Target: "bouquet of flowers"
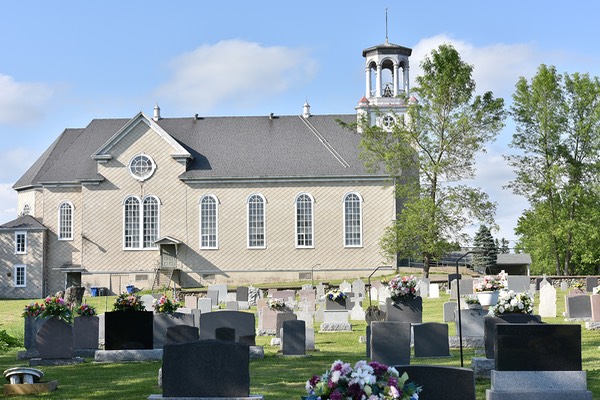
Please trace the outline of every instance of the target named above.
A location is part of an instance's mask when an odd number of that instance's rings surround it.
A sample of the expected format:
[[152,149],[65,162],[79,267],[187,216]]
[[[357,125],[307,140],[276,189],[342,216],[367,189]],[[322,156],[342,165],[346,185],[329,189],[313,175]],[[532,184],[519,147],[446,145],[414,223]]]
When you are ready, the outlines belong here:
[[491,307],[488,314],[494,316],[511,313],[532,314],[534,301],[532,296],[527,293],[516,293],[512,290],[502,290],[499,295],[499,299],[496,305]]
[[465,297],[465,303],[471,305],[480,305],[480,302],[478,298],[474,296],[469,296]]
[[480,281],[473,286],[475,292],[497,291],[505,287],[504,281],[500,277],[496,276],[491,276],[487,275],[480,279]]
[[322,376],[315,375],[306,382],[307,399],[312,400],[345,400],[350,399],[354,400],[369,399],[398,400],[416,400],[422,388],[413,382],[408,382],[408,376],[405,372],[401,377],[396,369],[374,361],[369,363],[365,361],[358,361],[353,368],[347,363],[337,359]]
[[93,316],[97,314],[96,309],[95,307],[87,304],[83,304],[81,305],[75,309],[76,314],[80,316]]
[[66,322],[71,323],[72,315],[72,311],[70,306],[63,298],[59,297],[52,297],[48,296],[44,301],[44,307],[43,311],[38,315],[41,317],[51,317],[53,316]]
[[398,300],[414,298],[417,296],[417,285],[418,281],[416,277],[412,275],[410,276],[403,276],[397,275],[388,282],[388,286],[393,300]]
[[39,302],[35,302],[34,304],[33,302],[25,306],[22,315],[24,317],[36,317],[40,315],[44,310],[44,303],[40,304]]
[[269,298],[268,301],[268,305],[270,309],[276,310],[280,310],[286,307],[284,300],[280,298]]
[[173,301],[166,296],[162,295],[160,299],[155,299],[154,302],[153,307],[156,313],[161,313],[172,314],[180,307],[180,303]]
[[339,302],[347,298],[347,295],[343,292],[342,292],[338,289],[330,289],[326,294],[326,298],[333,301]]
[[135,294],[121,293],[115,300],[113,304],[113,311],[145,311],[145,307],[139,296]]

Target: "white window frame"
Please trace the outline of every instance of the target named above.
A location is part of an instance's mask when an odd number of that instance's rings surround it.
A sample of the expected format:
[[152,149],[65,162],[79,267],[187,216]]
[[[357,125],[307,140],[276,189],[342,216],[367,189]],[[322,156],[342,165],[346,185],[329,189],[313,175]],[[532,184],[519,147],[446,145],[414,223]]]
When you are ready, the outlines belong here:
[[[295,248],[315,248],[315,226],[314,222],[315,218],[315,201],[312,195],[308,193],[303,192],[298,194],[295,199],[294,202],[295,228]],[[311,212],[310,221],[310,244],[300,244],[300,237],[301,233],[298,225],[299,203],[299,199],[305,196],[310,199],[310,214]],[[304,235],[307,233],[302,233]],[[303,240],[306,241],[306,239]]]
[[[27,269],[25,264],[15,264],[13,270],[13,283],[14,287],[26,287],[27,285]],[[19,283],[19,277],[20,277],[22,276],[22,281],[22,283]],[[19,271],[22,270],[22,275]]]
[[[123,223],[122,230],[123,239],[122,246],[123,250],[155,250],[159,247],[154,243],[160,236],[160,217],[161,201],[157,196],[153,195],[144,196],[144,199],[134,195],[130,195],[125,197],[122,203],[122,219]],[[130,235],[132,238],[132,242],[136,242],[138,246],[127,246],[127,222],[126,207],[129,199],[132,199],[136,201],[138,207],[137,224],[137,228],[134,235]],[[147,200],[152,199],[156,201],[156,211],[155,219],[156,227],[155,240],[152,240],[150,244],[145,245],[145,235],[147,222],[146,219],[147,218],[145,205]]]
[[[254,193],[249,196],[246,201],[247,207],[246,219],[247,223],[247,249],[263,249],[267,248],[266,225],[266,199],[263,195],[258,193]],[[251,220],[251,200],[256,197],[260,198],[262,202],[262,231],[263,241],[262,245],[252,245],[251,234],[251,226],[250,228]]]
[[[343,209],[343,235],[344,247],[349,248],[358,248],[363,247],[363,198],[359,193],[355,192],[347,192],[343,197],[342,205]],[[359,208],[358,212],[359,243],[357,244],[348,244],[347,229],[348,224],[347,217],[347,209],[346,205],[348,201],[350,196],[357,196]]]
[[[199,248],[203,250],[217,250],[219,247],[219,201],[216,195],[211,194],[207,194],[202,196],[199,200]],[[214,246],[210,246],[211,238],[210,227],[207,228],[207,232],[206,235],[203,231],[203,208],[203,201],[206,199],[211,199],[214,203]],[[209,245],[203,245],[203,236],[207,236]],[[209,215],[208,214],[207,218],[209,219],[213,216]],[[208,212],[211,210],[205,210]],[[210,224],[210,220],[208,221]]]
[[[58,209],[58,216],[57,235],[59,241],[73,241],[74,215],[74,207],[72,203],[68,201],[64,201],[59,204]],[[70,215],[70,221],[66,222],[63,219],[63,207],[69,207]],[[70,235],[63,235],[64,227],[68,227],[68,232],[69,230]]]
[[[127,166],[128,171],[133,178],[139,181],[144,181],[150,178],[154,173],[156,169],[156,164],[152,157],[144,153],[139,153],[141,154],[137,154],[131,158]],[[145,161],[149,166],[149,170],[144,172],[146,173],[140,174],[132,170],[133,164],[136,160],[141,158]]]
[[[28,240],[28,236],[26,231],[15,231],[15,237],[14,235],[15,243],[15,254],[19,255],[20,254],[27,254]],[[22,246],[23,244],[23,249],[19,249],[20,245],[19,238],[21,235],[23,238]]]

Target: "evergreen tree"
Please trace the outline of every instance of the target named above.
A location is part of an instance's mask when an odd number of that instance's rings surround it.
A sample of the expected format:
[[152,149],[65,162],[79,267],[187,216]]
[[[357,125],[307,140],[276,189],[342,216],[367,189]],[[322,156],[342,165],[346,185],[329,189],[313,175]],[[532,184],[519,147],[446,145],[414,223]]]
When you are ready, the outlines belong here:
[[475,250],[481,253],[473,255],[472,265],[475,270],[482,273],[491,274],[497,269],[496,266],[497,261],[498,247],[488,227],[484,225],[481,225],[474,238],[474,244]]

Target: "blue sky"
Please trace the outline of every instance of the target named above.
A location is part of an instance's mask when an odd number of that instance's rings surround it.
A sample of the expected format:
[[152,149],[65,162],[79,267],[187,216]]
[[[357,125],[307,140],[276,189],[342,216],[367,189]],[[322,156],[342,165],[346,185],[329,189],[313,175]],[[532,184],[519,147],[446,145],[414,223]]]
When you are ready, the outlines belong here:
[[[518,76],[532,77],[540,63],[555,65],[559,72],[578,72],[600,77],[599,5],[592,1],[546,2],[512,1],[497,2],[469,1],[410,2],[358,1],[171,1],[115,1],[91,2],[71,1],[49,2],[24,0],[3,2],[0,34],[0,224],[16,218],[16,194],[10,187],[65,128],[85,127],[93,118],[129,118],[141,110],[150,115],[157,101],[165,118],[194,115],[298,115],[306,98],[313,114],[352,113],[365,88],[363,49],[385,42],[385,11],[388,7],[388,40],[413,49],[410,72],[412,81],[420,73],[419,64],[424,55],[443,42],[452,43],[473,67],[478,91],[491,90],[509,104]],[[494,236],[516,239],[512,229],[527,202],[502,188],[513,176],[503,160],[514,128],[510,120],[497,141],[488,145],[488,153],[478,159],[478,176],[475,181],[498,203],[497,222],[501,228]]]

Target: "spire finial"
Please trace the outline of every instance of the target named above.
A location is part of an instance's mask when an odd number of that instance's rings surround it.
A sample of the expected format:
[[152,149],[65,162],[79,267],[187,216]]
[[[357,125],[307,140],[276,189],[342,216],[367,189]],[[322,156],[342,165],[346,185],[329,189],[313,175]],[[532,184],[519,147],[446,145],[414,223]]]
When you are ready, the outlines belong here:
[[388,8],[386,8],[385,11],[385,18],[386,36],[386,45],[388,42]]

